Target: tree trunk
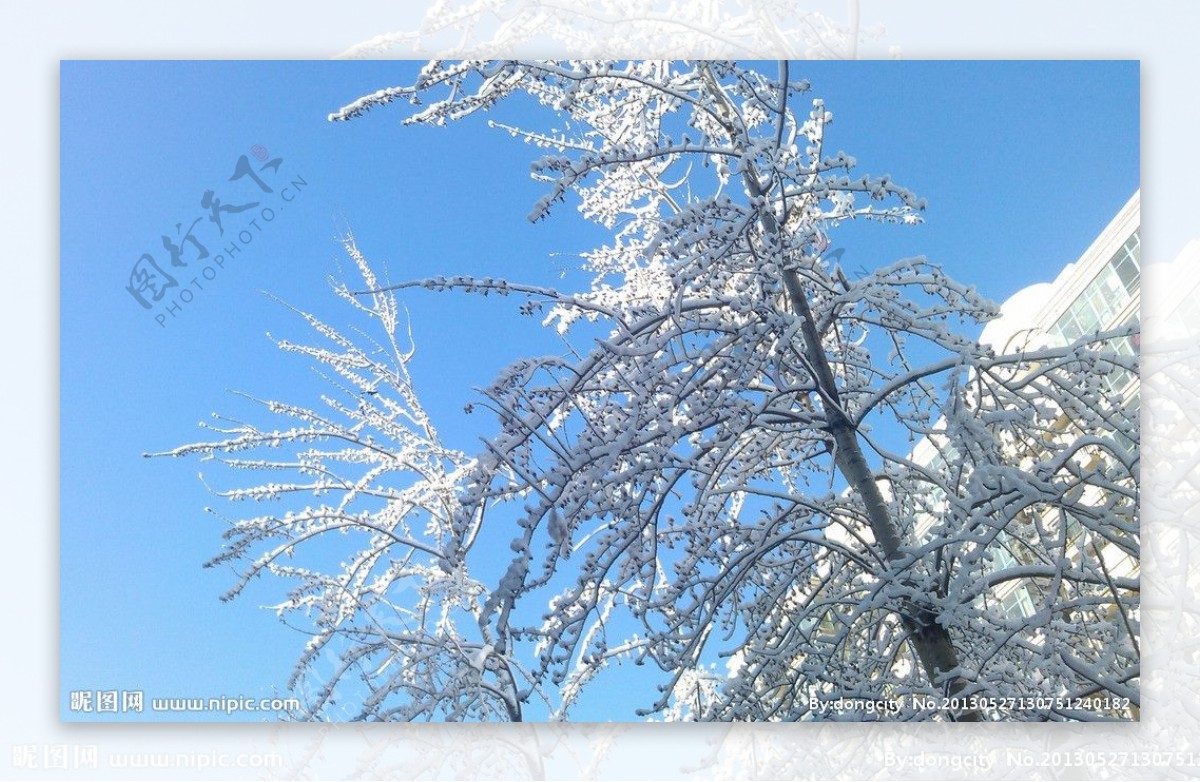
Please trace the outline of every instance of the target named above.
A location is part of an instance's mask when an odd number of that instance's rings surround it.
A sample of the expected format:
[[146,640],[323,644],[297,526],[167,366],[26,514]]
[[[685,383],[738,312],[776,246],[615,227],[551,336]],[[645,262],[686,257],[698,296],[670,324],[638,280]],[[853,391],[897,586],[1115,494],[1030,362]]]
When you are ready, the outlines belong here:
[[[835,465],[852,489],[862,497],[873,534],[889,561],[894,563],[904,558],[900,536],[860,446],[855,426],[842,408],[833,373],[824,352],[810,307],[798,274],[787,268],[784,257],[778,259],[791,308],[802,320],[805,356],[815,376],[829,432],[835,443]],[[946,674],[959,668],[958,658],[947,629],[936,621],[936,615],[930,604],[921,605],[910,599],[897,609],[929,680],[936,685],[944,685],[948,694],[954,697],[965,689],[967,681],[956,673],[947,679]],[[700,70],[718,103],[718,113],[727,124],[736,112],[708,68]],[[759,219],[765,235],[775,239],[775,247],[783,247],[781,226],[769,208],[760,208]],[[743,159],[742,178],[752,202],[765,197],[762,182],[747,161]],[[779,106],[787,100],[788,62],[780,62]],[[957,721],[981,721],[983,716],[976,710],[964,710],[950,715]],[[782,136],[783,127],[781,123],[777,140]]]
[[[829,432],[834,441],[836,466],[853,490],[862,497],[873,534],[890,562],[896,563],[904,558],[901,539],[879,488],[863,454],[854,425],[842,408],[833,373],[822,348],[812,313],[798,275],[794,270],[784,270],[783,277],[789,300],[795,313],[801,318],[805,357],[815,375]],[[947,629],[936,621],[936,616],[930,606],[909,599],[898,612],[930,681],[939,685],[948,672],[955,671],[959,665],[957,655]],[[956,673],[945,682],[948,694],[954,697],[965,689],[967,681]],[[983,718],[976,709],[951,712],[955,721],[979,721]]]

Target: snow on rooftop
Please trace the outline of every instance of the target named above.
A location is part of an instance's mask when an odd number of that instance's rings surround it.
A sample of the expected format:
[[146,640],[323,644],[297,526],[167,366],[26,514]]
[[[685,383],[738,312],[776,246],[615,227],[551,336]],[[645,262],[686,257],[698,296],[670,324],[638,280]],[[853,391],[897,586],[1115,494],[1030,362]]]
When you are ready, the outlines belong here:
[[[1043,282],[1025,287],[1008,298],[1001,306],[1001,313],[999,317],[987,323],[981,334],[980,342],[1002,352],[1006,351],[1015,337],[1029,330],[1032,325],[1037,322],[1037,316],[1045,306],[1055,288],[1055,283]],[[1064,273],[1070,269],[1070,264]]]

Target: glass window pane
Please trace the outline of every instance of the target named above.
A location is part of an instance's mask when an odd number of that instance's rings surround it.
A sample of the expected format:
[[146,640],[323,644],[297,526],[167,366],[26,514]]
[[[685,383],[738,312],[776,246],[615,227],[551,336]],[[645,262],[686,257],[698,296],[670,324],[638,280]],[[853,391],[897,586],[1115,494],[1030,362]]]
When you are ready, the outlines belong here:
[[1121,281],[1126,291],[1131,293],[1139,286],[1139,275],[1136,261],[1126,253],[1120,260],[1116,266],[1115,270]]

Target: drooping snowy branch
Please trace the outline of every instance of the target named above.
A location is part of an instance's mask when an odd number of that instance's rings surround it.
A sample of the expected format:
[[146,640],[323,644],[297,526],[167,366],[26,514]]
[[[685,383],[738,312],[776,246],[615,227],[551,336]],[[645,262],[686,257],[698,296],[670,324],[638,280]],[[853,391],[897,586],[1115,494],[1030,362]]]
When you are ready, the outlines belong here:
[[[230,501],[272,505],[270,512],[233,522],[226,533],[226,547],[208,565],[233,564],[240,576],[225,598],[235,597],[251,579],[270,573],[294,584],[286,599],[274,607],[281,619],[312,634],[288,683],[306,697],[303,718],[330,718],[337,702],[349,719],[518,719],[520,714],[513,671],[475,624],[487,587],[473,577],[465,557],[474,532],[463,522],[456,488],[473,463],[464,453],[445,447],[418,398],[408,367],[414,351],[402,332],[402,314],[392,292],[355,296],[343,282],[335,292],[370,321],[375,331],[349,336],[313,316],[298,313],[322,341],[312,345],[277,339],[280,349],[303,356],[325,372],[334,393],[323,397],[324,411],[276,401],[254,400],[285,424],[271,430],[218,418],[214,440],[183,446],[158,455],[198,455],[230,468],[289,477],[254,486],[216,492]],[[350,236],[344,243],[362,278],[357,287],[378,288],[380,283]]]

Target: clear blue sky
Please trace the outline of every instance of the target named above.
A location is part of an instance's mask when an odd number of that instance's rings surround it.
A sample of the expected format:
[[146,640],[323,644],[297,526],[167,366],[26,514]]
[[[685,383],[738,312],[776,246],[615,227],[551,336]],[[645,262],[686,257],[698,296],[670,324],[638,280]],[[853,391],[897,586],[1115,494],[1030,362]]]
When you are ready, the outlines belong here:
[[[571,254],[595,245],[602,235],[581,223],[571,204],[534,226],[524,218],[544,188],[527,177],[535,150],[483,125],[481,118],[443,129],[399,127],[402,109],[377,111],[348,125],[326,123],[326,113],[367,92],[410,79],[417,65],[402,62],[63,62],[61,73],[61,712],[64,719],[88,718],[68,709],[71,690],[140,690],[149,696],[269,696],[281,688],[305,639],[259,607],[282,599],[283,584],[258,581],[235,602],[217,600],[234,580],[229,570],[200,568],[220,548],[222,524],[201,509],[222,504],[197,480],[198,460],[145,460],[140,454],[204,438],[195,424],[215,410],[233,415],[254,411],[227,391],[312,402],[322,386],[302,360],[279,353],[265,335],[307,338],[304,326],[260,291],[339,321],[345,310],[329,293],[327,279],[347,267],[335,237],[348,224],[365,252],[395,280],[445,273],[503,276],[561,286],[584,279],[570,272]],[[921,253],[999,301],[1031,282],[1049,280],[1079,255],[1139,185],[1138,63],[811,62],[792,66],[836,116],[826,143],[858,157],[860,172],[888,173],[929,200],[926,224],[918,227],[852,226],[833,234],[850,270]],[[555,348],[555,340],[515,313],[517,301],[413,293],[405,295],[419,352],[414,371],[427,405],[452,444],[467,448],[488,428],[484,416],[462,417],[462,405],[510,359]],[[198,219],[194,233],[215,257],[241,228],[255,232],[163,329],[126,289],[135,262],[148,252],[170,273],[161,238]],[[255,144],[283,163],[259,175],[273,193],[262,192],[248,177],[228,182],[240,155],[256,165]],[[219,237],[200,199],[211,189],[227,207],[259,200],[256,210],[222,216],[227,238]],[[259,233],[246,224],[264,205],[276,211]],[[586,715],[628,720],[634,715],[593,706]],[[297,179],[306,181],[284,202],[281,186]],[[520,122],[522,110],[494,113]]]

